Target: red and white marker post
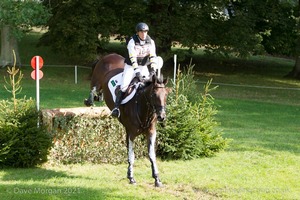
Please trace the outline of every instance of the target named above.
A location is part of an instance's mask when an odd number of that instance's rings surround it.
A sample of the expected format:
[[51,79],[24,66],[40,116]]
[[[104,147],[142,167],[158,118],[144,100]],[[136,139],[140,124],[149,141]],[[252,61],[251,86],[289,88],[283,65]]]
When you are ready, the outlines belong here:
[[39,111],[40,96],[39,89],[39,78],[40,80],[43,76],[43,72],[40,70],[43,66],[44,62],[42,58],[43,57],[38,56],[34,56],[31,60],[31,65],[34,70],[32,71],[31,76],[35,81],[36,79],[36,99],[37,111]]

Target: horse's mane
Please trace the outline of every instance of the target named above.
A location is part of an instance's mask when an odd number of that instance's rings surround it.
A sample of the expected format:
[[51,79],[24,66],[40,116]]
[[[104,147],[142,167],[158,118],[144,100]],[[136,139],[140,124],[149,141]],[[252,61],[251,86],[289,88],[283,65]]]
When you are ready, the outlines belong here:
[[155,75],[153,75],[150,79],[149,78],[150,82],[154,82],[155,80],[158,84],[162,84],[164,81],[163,75],[161,73],[160,77],[159,77]]
[[152,75],[154,76],[148,80],[143,82],[143,84],[139,87],[140,91],[143,91],[151,86],[154,86],[154,88],[156,84],[164,84],[163,78],[162,75],[159,79],[156,75]]

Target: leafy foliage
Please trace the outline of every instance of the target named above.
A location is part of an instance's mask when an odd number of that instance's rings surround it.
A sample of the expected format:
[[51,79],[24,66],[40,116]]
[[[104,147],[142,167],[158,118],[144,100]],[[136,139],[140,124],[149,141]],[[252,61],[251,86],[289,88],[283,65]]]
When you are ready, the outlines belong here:
[[[258,6],[256,6],[255,10],[258,16],[257,25],[257,29],[262,30],[261,34],[263,39],[262,43],[267,53],[274,55],[297,55],[297,50],[296,48],[299,28],[298,29],[299,23],[299,7],[294,7],[292,1],[278,1],[275,3],[271,1],[264,1]],[[272,12],[264,12],[267,6]]]
[[[208,93],[215,88],[210,88],[211,80],[205,85],[203,93],[201,93],[199,99],[195,101],[195,82],[193,79],[192,66],[190,66],[187,74],[183,74],[178,70],[177,79],[175,87],[175,92],[169,96],[168,103],[167,122],[163,127],[159,127],[158,142],[158,155],[165,159],[191,159],[203,156],[212,156],[216,153],[224,149],[228,145],[228,140],[222,138],[222,133],[218,126],[219,124],[215,121],[214,117],[217,113],[216,107],[214,105],[214,98]],[[193,102],[188,98],[193,96],[194,100]]]
[[[50,162],[58,164],[85,163],[122,163],[126,161],[127,157],[126,140],[125,131],[121,124],[118,121],[107,116],[91,117],[86,115],[84,116],[58,116],[53,119],[54,123],[53,124],[52,134],[54,138],[53,142],[53,146],[50,152],[49,159],[50,157]],[[135,141],[135,154],[137,158],[145,156],[147,151],[145,142],[143,137],[138,137]]]
[[37,1],[27,0],[21,1],[1,0],[0,5],[1,9],[0,10],[0,27],[4,25],[9,25],[12,29],[13,35],[18,38],[21,38],[25,32],[27,32],[32,29],[33,26],[39,26],[44,25],[50,16],[49,12],[41,3]]
[[201,41],[203,41],[203,31],[193,34],[188,34],[195,30],[203,30],[202,25],[207,23],[208,12],[219,13],[212,7],[216,6],[216,1],[201,3],[197,1],[178,1],[174,0],[168,1],[155,0],[151,1],[143,1],[135,0],[130,2],[122,1],[98,0],[73,0],[71,1],[58,3],[56,7],[52,10],[53,15],[48,23],[49,28],[49,32],[45,34],[41,41],[44,44],[50,45],[57,50],[73,56],[77,56],[81,55],[81,59],[88,59],[96,54],[96,49],[100,50],[103,55],[105,52],[105,45],[108,41],[110,36],[114,35],[122,41],[135,33],[135,26],[138,22],[143,21],[150,25],[150,29],[149,33],[155,40],[159,54],[164,54],[168,58],[173,41],[178,41],[185,46],[193,47]]
[[229,1],[225,0],[197,1],[159,0],[143,1],[135,0],[130,2],[122,1],[100,0],[73,0],[69,1],[56,1],[56,7],[52,10],[53,16],[49,22],[49,31],[44,37],[42,41],[52,46],[58,50],[81,59],[89,59],[95,57],[96,50],[102,54],[108,53],[105,48],[110,36],[114,35],[121,40],[134,34],[134,25],[143,20],[150,25],[149,33],[156,43],[158,54],[162,55],[165,59],[169,58],[172,45],[179,44],[190,49],[205,48],[207,54],[246,57],[253,54],[261,54],[265,53],[291,55],[295,54],[299,29],[297,24],[299,8],[296,1],[282,1],[278,0],[261,2],[256,0],[244,1]]
[[112,27],[114,24],[116,13],[110,8],[105,6],[105,2],[93,0],[86,1],[78,0],[71,0],[73,1],[59,2],[57,6],[51,10],[53,15],[48,22],[49,32],[44,35],[41,39],[41,43],[53,46],[51,47],[56,51],[64,52],[66,55],[73,56],[75,62],[89,61],[94,59],[97,51],[97,47],[103,47],[108,43]]

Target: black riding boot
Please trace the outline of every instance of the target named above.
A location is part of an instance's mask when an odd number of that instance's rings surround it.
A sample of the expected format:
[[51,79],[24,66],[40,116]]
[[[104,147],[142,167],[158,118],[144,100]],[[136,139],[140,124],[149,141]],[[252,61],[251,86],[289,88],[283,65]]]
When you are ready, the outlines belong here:
[[116,96],[115,107],[112,111],[111,114],[111,116],[115,117],[119,117],[120,116],[120,112],[119,107],[122,101],[125,94],[125,92],[123,92],[120,90],[119,90]]

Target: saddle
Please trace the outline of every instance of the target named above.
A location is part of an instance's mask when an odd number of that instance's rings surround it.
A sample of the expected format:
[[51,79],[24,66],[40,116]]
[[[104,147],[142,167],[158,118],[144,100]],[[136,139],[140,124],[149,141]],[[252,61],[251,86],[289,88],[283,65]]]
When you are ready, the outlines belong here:
[[[125,104],[126,103],[132,99],[136,93],[138,88],[142,86],[143,86],[143,82],[141,82],[135,77],[131,82],[129,86],[126,91],[125,95],[121,103],[121,104]],[[110,91],[114,102],[115,102],[116,98],[116,95],[120,89],[123,73],[123,72],[114,76],[110,79],[108,83],[108,87]]]

